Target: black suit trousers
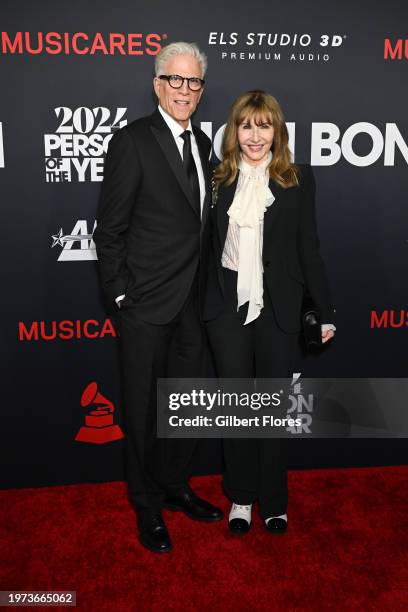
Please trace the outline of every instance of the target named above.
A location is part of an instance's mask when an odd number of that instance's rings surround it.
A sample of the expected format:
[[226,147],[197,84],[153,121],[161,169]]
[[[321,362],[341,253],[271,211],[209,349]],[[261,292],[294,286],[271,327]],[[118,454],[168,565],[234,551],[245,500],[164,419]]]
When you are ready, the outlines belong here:
[[[284,333],[277,324],[268,292],[264,287],[264,305],[259,318],[244,326],[248,305],[243,305],[237,313],[237,273],[223,268],[224,284],[224,307],[222,313],[216,318],[207,322],[207,330],[216,366],[218,376],[222,378],[282,378],[291,377],[293,372],[298,368],[300,356],[299,333]],[[287,471],[288,440],[283,438],[259,439],[255,438],[247,439],[228,438],[224,440],[225,471],[223,484],[225,492],[231,500],[238,504],[247,505],[259,500],[261,517],[266,518],[286,513],[288,500]]]
[[203,330],[199,317],[198,294],[198,283],[196,278],[191,289],[189,296],[181,311],[170,323],[161,325],[149,323],[141,319],[132,308],[132,301],[128,300],[119,314],[121,368],[124,410],[125,444],[125,468],[131,502],[138,511],[160,509],[166,492],[181,492],[188,487],[189,466],[196,444],[196,439],[158,439],[156,430],[157,378],[174,377],[199,377],[205,374],[205,346]]

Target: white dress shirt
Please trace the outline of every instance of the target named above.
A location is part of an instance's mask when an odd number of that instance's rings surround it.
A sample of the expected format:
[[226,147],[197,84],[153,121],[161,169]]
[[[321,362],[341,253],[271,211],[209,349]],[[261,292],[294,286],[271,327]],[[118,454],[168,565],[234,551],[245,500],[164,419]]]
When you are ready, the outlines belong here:
[[[200,190],[200,203],[201,215],[202,213],[203,205],[205,197],[205,181],[199,151],[191,124],[190,119],[186,130],[191,131],[191,147],[192,153],[197,170]],[[183,159],[183,149],[184,141],[181,135],[185,130],[180,124],[167,113],[166,113],[159,104],[158,109],[170,130],[171,130],[173,137],[180,153],[181,158]]]
[[232,203],[228,210],[229,225],[221,262],[224,267],[232,267],[238,271],[237,284],[237,308],[248,302],[247,316],[244,325],[248,324],[259,317],[264,304],[263,299],[263,267],[262,262],[263,240],[263,220],[268,208],[273,204],[275,197],[269,188],[269,174],[268,167],[272,159],[272,155],[270,151],[265,160],[255,166],[246,162],[242,155],[238,165],[239,171],[237,186]]

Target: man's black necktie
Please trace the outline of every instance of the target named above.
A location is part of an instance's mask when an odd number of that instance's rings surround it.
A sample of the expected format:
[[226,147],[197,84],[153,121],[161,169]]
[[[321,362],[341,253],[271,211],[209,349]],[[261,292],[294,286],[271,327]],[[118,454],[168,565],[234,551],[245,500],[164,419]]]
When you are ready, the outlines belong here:
[[192,154],[191,145],[191,132],[187,130],[180,134],[184,141],[183,148],[183,163],[192,192],[194,204],[197,212],[200,216],[201,209],[200,204],[200,191],[198,175],[196,165]]

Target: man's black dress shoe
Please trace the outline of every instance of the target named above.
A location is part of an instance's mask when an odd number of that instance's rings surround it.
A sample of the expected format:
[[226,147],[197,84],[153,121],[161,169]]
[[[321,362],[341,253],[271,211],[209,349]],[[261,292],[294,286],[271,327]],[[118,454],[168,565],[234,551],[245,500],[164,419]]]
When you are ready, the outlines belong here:
[[275,534],[279,535],[285,533],[287,530],[287,522],[284,518],[275,517],[268,520],[268,519],[264,521],[265,527],[269,532]]
[[166,497],[163,506],[164,508],[175,511],[182,511],[189,517],[194,520],[206,522],[213,522],[221,520],[224,517],[222,511],[208,502],[199,497],[190,489],[176,494],[170,493]]
[[153,552],[160,553],[169,552],[172,548],[172,543],[165,524],[160,512],[144,512],[139,518],[139,541],[144,547]]

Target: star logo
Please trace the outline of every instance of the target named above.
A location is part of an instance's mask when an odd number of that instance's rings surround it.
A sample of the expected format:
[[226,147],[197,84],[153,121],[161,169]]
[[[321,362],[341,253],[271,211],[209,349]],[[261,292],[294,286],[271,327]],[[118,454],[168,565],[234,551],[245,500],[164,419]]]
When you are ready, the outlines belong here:
[[64,245],[64,239],[63,232],[62,228],[60,228],[59,233],[55,235],[52,235],[53,245],[52,243],[52,248],[56,246],[56,245],[60,245],[62,248]]

